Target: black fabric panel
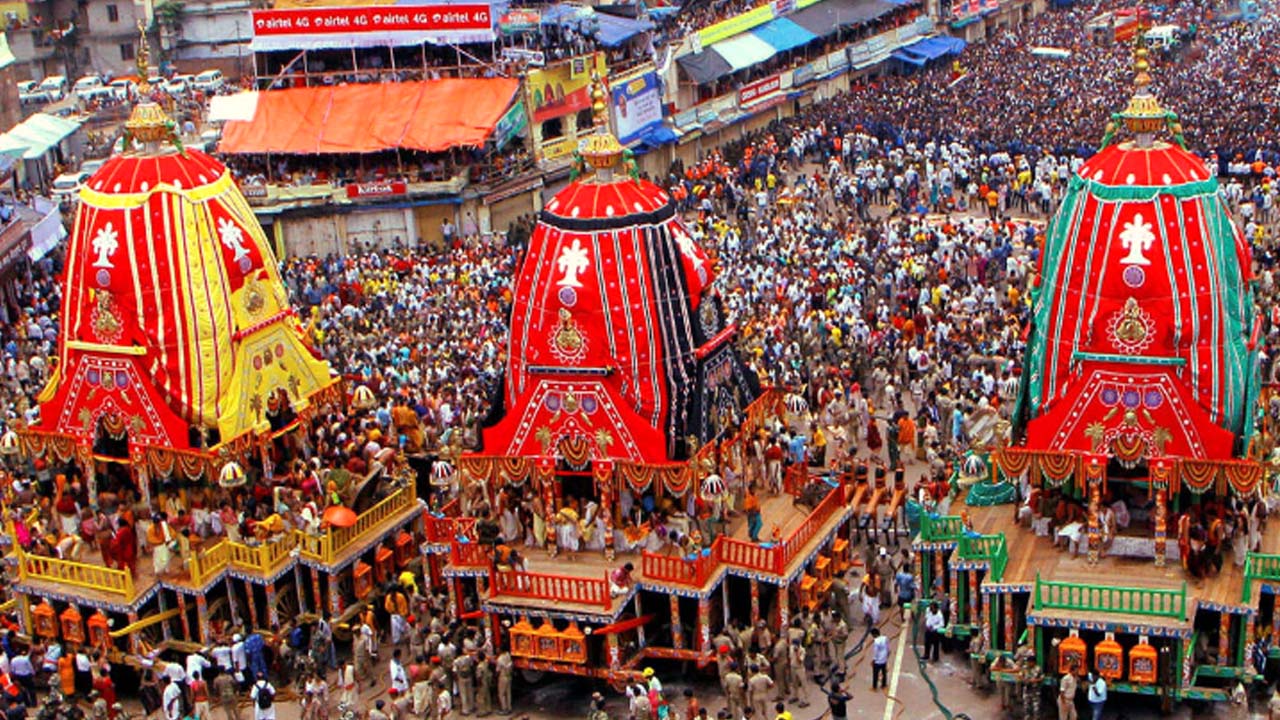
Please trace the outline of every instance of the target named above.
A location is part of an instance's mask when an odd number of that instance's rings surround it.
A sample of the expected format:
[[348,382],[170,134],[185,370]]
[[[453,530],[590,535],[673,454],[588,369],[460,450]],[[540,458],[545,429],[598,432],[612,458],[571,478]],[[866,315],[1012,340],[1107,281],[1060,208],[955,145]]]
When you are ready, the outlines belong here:
[[692,302],[684,274],[683,257],[676,242],[663,224],[646,230],[653,294],[662,339],[669,412],[665,429],[669,456],[675,458],[687,458],[687,446],[685,440],[694,419],[690,414],[690,400],[696,393],[697,387],[695,350],[697,341],[694,334],[697,320],[692,311]]
[[714,81],[733,72],[733,67],[721,55],[711,48],[705,48],[702,53],[690,54],[677,58],[677,61],[695,83],[704,84]]
[[546,210],[541,211],[540,219],[548,225],[563,230],[592,232],[621,229],[639,225],[657,225],[675,216],[675,206],[670,202],[657,210],[649,213],[636,213],[615,217],[587,218],[571,218],[553,214]]
[[880,17],[899,7],[888,0],[826,0],[787,16],[790,20],[818,36],[823,37],[833,34],[843,27],[855,26]]

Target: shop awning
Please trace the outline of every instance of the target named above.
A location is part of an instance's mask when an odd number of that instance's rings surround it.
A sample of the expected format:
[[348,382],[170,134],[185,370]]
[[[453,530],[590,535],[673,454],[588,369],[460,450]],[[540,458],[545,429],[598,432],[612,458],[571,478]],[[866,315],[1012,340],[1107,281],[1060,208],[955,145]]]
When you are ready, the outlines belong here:
[[806,44],[818,38],[818,36],[785,17],[776,19],[762,26],[751,31],[751,33],[774,48],[775,52],[783,52]]
[[857,26],[878,18],[896,9],[898,5],[888,0],[827,0],[794,13],[788,17],[794,23],[820,37],[824,37],[833,34],[843,27]]
[[677,62],[694,82],[701,85],[712,82],[732,72],[733,68],[719,53],[712,49],[705,49],[703,52],[685,55],[677,58]]
[[751,33],[743,33],[733,38],[715,44],[712,49],[726,60],[734,71],[744,69],[769,59],[776,54],[776,50],[768,43]]
[[0,137],[0,152],[12,151],[18,146],[26,147],[21,156],[28,160],[38,158],[80,128],[80,122],[43,113],[36,113]]
[[636,36],[653,29],[653,23],[647,19],[633,19],[596,12],[594,16],[597,23],[596,39],[603,45],[607,47],[616,47],[626,42]]
[[208,122],[224,122],[232,120],[251,121],[256,113],[258,95],[258,91],[245,91],[229,95],[220,95],[210,98]]
[[947,55],[959,54],[966,45],[964,40],[950,36],[941,35],[919,39],[910,45],[894,51],[891,57],[918,67]]
[[428,152],[440,152],[453,147],[475,147],[484,143],[512,102],[518,88],[518,80],[505,78],[479,79],[452,78],[418,82],[343,85],[332,87],[310,87],[260,92],[252,120],[227,120],[219,146],[220,153],[342,154],[379,152],[398,148]]
[[57,204],[38,196],[35,200],[35,211],[41,214],[41,218],[31,230],[31,244],[27,252],[30,261],[35,262],[40,260],[62,240],[67,236],[67,231],[62,221],[61,213]]

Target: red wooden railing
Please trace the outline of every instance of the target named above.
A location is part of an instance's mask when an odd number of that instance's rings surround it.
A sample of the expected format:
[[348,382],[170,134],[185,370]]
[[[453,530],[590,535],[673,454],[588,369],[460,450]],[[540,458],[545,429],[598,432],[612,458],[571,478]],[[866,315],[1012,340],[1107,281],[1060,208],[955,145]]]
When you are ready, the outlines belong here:
[[484,568],[489,566],[491,560],[488,547],[474,542],[468,543],[460,543],[455,540],[451,542],[450,557],[450,564],[456,567]]
[[799,554],[801,550],[819,531],[828,519],[839,511],[844,501],[845,492],[843,488],[838,488],[828,494],[798,527],[783,541],[778,558],[777,574],[782,574],[791,561]]
[[425,516],[424,529],[429,542],[439,544],[452,543],[460,534],[475,539],[474,532],[475,519],[470,517],[459,517],[460,509],[458,500],[454,499],[440,508],[438,515],[427,512]]
[[537,573],[495,570],[491,572],[491,584],[493,594],[599,606],[607,610],[613,606],[607,579],[597,579]]
[[784,469],[783,486],[785,493],[794,496],[799,496],[803,491],[809,479],[808,466],[804,463],[793,463]]
[[716,541],[720,544],[719,551],[719,561],[726,565],[759,572],[775,573],[777,566],[776,554],[777,546],[765,547],[755,543],[745,542],[723,536]]
[[654,554],[647,551],[642,551],[642,575],[648,579],[701,588],[718,566],[719,562],[720,537],[708,553],[701,554],[694,560],[681,557]]

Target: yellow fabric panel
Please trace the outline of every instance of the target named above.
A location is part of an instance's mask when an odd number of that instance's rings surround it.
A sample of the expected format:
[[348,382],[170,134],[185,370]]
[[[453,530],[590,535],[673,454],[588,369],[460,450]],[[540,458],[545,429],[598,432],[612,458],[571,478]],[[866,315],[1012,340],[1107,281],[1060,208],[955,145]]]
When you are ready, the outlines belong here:
[[[236,372],[228,386],[222,414],[218,423],[220,435],[225,440],[236,437],[265,423],[268,398],[279,389],[284,389],[295,407],[300,399],[308,398],[333,383],[327,363],[314,358],[302,342],[300,329],[292,317],[285,316],[244,338],[236,347]],[[259,359],[259,367],[255,368],[254,358]]]
[[172,206],[173,215],[181,221],[181,232],[174,238],[178,254],[182,285],[188,301],[188,311],[184,321],[188,329],[186,349],[190,358],[187,389],[191,423],[201,426],[210,426],[217,422],[220,414],[219,401],[233,373],[231,339],[232,327],[227,298],[228,290],[219,244],[206,206],[183,202],[183,198],[174,196]]

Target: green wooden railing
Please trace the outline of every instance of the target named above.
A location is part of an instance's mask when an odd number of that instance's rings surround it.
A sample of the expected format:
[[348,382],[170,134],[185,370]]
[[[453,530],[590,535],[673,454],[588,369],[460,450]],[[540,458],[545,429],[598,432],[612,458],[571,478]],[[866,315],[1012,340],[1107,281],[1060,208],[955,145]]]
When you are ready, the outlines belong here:
[[957,550],[959,557],[972,561],[987,561],[989,568],[986,579],[992,582],[1001,582],[1008,559],[1007,545],[1005,535],[1001,534],[975,536],[963,535],[959,538]]
[[926,514],[921,519],[921,529],[920,534],[922,542],[945,542],[956,541],[964,535],[964,526],[959,516],[938,516]]
[[1106,586],[1050,581],[1044,581],[1037,575],[1033,599],[1036,610],[1053,609],[1125,614],[1171,618],[1183,621],[1187,620],[1187,593],[1185,581],[1179,590]]
[[1254,581],[1273,582],[1280,583],[1280,555],[1249,552],[1246,557],[1242,595],[1242,603],[1250,604],[1252,594],[1252,585]]

